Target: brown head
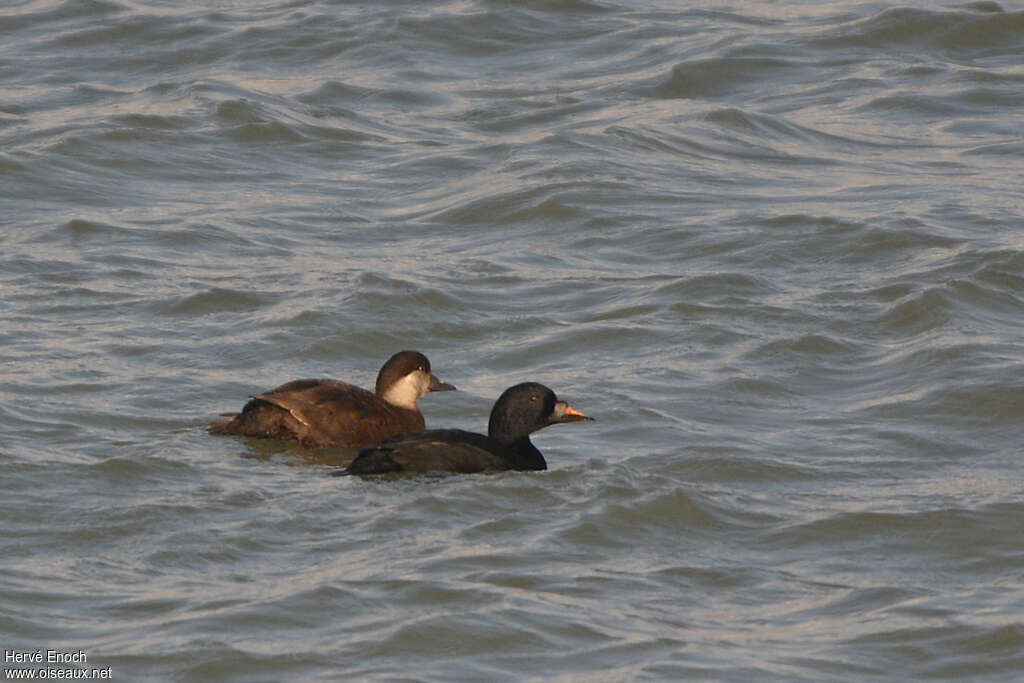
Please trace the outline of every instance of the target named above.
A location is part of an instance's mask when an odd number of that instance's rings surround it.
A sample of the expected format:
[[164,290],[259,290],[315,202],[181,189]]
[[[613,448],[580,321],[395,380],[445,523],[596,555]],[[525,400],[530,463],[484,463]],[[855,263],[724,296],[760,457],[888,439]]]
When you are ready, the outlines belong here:
[[410,409],[417,410],[417,399],[429,392],[455,390],[454,386],[440,380],[432,374],[430,362],[421,352],[405,350],[394,354],[382,367],[376,380],[375,391],[379,397],[394,405]]

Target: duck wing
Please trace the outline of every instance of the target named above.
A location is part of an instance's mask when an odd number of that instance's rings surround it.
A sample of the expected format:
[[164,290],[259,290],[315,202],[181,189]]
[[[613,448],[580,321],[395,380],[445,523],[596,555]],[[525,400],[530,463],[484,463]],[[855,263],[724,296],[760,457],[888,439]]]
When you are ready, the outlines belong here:
[[361,450],[353,462],[338,474],[378,474],[390,472],[420,472],[443,471],[458,473],[510,470],[510,462],[502,454],[501,446],[484,435],[460,430],[447,429],[405,434],[387,439],[376,445]]
[[310,447],[363,447],[398,433],[423,429],[425,425],[421,412],[391,405],[371,392],[339,380],[323,379],[299,379],[284,384],[270,391],[252,397],[239,415],[212,424],[209,429],[214,433],[296,440]]

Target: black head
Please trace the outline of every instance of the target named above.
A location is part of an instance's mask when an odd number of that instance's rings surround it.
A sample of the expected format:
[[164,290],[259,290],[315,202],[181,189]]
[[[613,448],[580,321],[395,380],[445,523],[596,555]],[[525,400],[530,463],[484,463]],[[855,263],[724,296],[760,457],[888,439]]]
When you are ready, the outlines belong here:
[[498,398],[491,412],[488,430],[489,436],[501,442],[510,443],[517,441],[542,428],[552,424],[593,419],[571,408],[567,403],[560,401],[552,390],[539,383],[527,382],[510,387]]

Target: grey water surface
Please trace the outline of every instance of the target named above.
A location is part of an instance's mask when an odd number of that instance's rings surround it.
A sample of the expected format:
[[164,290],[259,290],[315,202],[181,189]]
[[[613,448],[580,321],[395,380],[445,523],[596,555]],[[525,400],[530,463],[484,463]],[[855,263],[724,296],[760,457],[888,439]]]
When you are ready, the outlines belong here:
[[[1022,681],[1024,668],[1024,2],[493,0],[352,3],[328,0],[8,0],[0,8],[0,636],[4,651],[80,651],[119,681],[549,680],[866,681],[949,680]],[[328,476],[353,453],[206,434],[205,423],[254,394],[296,377],[335,377],[370,387],[383,360],[401,348],[421,349],[457,391],[421,399],[428,426],[484,430],[492,401],[511,383],[540,380],[597,422],[553,426],[536,435],[548,472],[372,480]]]

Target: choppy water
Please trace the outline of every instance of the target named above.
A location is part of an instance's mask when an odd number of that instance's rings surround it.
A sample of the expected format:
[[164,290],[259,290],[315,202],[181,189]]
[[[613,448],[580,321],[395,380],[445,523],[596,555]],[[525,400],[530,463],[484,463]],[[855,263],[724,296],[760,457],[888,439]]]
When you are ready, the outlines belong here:
[[[24,0],[0,8],[0,639],[5,649],[80,651],[121,681],[441,680],[1019,680],[1024,673],[1024,428],[1024,3],[742,2],[702,4],[605,0],[419,2]],[[438,374],[462,390],[421,401],[429,425],[482,430],[497,393],[519,380],[541,380],[599,422],[551,427],[534,438],[552,468],[544,473],[373,481],[326,476],[347,455],[205,434],[204,422],[256,392],[297,377],[334,376],[368,386],[387,355],[409,346],[427,352]]]

